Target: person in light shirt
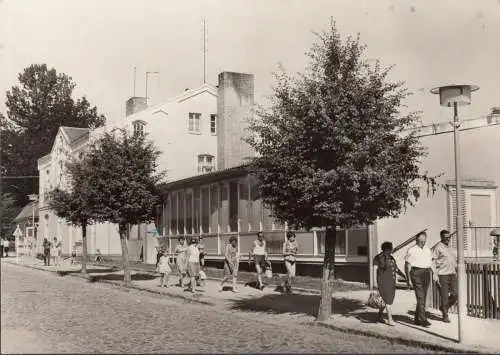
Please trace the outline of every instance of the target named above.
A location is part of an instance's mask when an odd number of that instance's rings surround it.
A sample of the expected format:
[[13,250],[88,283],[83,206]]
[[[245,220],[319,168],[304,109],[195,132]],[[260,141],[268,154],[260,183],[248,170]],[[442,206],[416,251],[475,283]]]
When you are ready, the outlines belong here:
[[413,286],[415,292],[417,303],[415,314],[415,325],[429,327],[431,323],[427,320],[425,308],[427,293],[433,271],[432,252],[426,245],[427,234],[423,232],[416,237],[416,245],[408,249],[405,259],[405,269],[408,286]]
[[257,274],[258,289],[263,290],[264,286],[262,279],[262,275],[265,269],[268,258],[266,245],[266,241],[262,232],[257,232],[257,240],[253,241],[252,247],[249,252],[249,257],[248,262],[250,265],[252,258],[254,261]]
[[450,245],[450,233],[446,230],[442,230],[440,233],[440,242],[433,247],[433,259],[434,265],[437,275],[436,283],[438,284],[441,298],[441,309],[443,316],[443,322],[450,323],[448,315],[448,310],[457,302],[458,298],[457,273],[456,274],[457,264],[457,255]]

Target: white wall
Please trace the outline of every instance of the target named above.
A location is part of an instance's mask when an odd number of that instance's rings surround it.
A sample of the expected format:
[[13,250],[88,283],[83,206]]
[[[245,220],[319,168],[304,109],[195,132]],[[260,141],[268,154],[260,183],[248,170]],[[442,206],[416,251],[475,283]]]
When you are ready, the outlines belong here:
[[[444,228],[448,228],[447,203],[447,198],[444,190],[440,190],[432,197],[428,197],[424,194],[415,207],[409,208],[400,218],[382,219],[377,222],[378,245],[387,240],[393,242],[394,247],[422,229],[428,228],[428,243],[431,247],[439,240],[439,231]],[[460,132],[461,148],[461,178],[482,178],[494,180],[496,185],[500,185],[500,126],[492,126]],[[433,136],[423,137],[422,141],[428,148],[428,156],[423,159],[422,172],[427,170],[430,175],[437,175],[443,171],[444,175],[439,178],[439,182],[443,183],[447,180],[454,180],[454,165],[453,134],[442,134]],[[500,224],[500,198],[499,189],[496,189],[496,224]],[[407,248],[395,254],[399,266]]]

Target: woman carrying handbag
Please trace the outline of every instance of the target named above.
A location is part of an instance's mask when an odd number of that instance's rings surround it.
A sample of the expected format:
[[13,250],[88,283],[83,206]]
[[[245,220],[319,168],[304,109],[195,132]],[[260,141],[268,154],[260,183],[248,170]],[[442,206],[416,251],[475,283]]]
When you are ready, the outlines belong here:
[[392,255],[393,246],[391,242],[384,242],[381,246],[382,252],[375,256],[373,261],[376,284],[378,289],[379,296],[373,293],[370,296],[368,303],[371,307],[375,307],[379,308],[378,319],[379,322],[384,322],[383,317],[384,308],[387,313],[388,321],[386,324],[393,327],[395,324],[392,317],[391,307],[395,298],[396,284],[396,278],[397,274],[404,275],[399,269],[393,256]]

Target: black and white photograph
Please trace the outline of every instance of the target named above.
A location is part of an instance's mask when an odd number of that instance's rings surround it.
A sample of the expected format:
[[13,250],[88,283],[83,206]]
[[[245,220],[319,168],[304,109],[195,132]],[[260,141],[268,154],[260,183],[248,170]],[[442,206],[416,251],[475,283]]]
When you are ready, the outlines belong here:
[[500,0],[0,0],[0,176],[1,354],[96,354],[343,353],[500,353]]

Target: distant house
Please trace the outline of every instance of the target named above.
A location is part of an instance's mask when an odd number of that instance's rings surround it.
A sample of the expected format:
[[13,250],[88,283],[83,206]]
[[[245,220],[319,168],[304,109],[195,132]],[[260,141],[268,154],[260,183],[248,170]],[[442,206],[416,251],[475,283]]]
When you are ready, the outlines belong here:
[[[66,163],[74,159],[79,159],[89,146],[89,143],[97,139],[105,132],[110,132],[116,129],[125,129],[130,133],[139,135],[148,134],[148,138],[154,141],[157,147],[162,153],[159,158],[159,170],[166,170],[168,181],[216,170],[217,140],[217,88],[208,84],[204,84],[197,88],[184,91],[179,95],[157,105],[147,107],[145,98],[135,97],[129,99],[126,104],[127,117],[93,130],[71,127],[60,127],[50,154],[42,157],[37,161],[40,179],[39,200],[41,220],[38,234],[43,238],[52,236],[62,240],[63,254],[69,254],[75,242],[81,241],[81,230],[68,224],[47,207],[47,193],[56,187],[67,188],[70,182],[66,170]],[[121,249],[117,227],[110,224],[97,224],[88,227],[89,254],[93,254],[98,248],[104,254],[116,255],[121,253]],[[153,225],[132,226],[129,243],[131,258],[136,260],[140,257],[142,245],[145,238],[152,239],[147,249],[154,250],[157,233],[162,234],[161,224],[157,223],[159,230]],[[41,248],[40,238],[37,247]],[[147,259],[151,259],[151,252]]]
[[30,202],[29,204],[25,205],[21,211],[13,220],[13,224],[18,225],[23,235],[22,235],[21,239],[24,240],[24,244],[34,243],[37,237],[37,228],[39,221],[39,208],[37,202]]

